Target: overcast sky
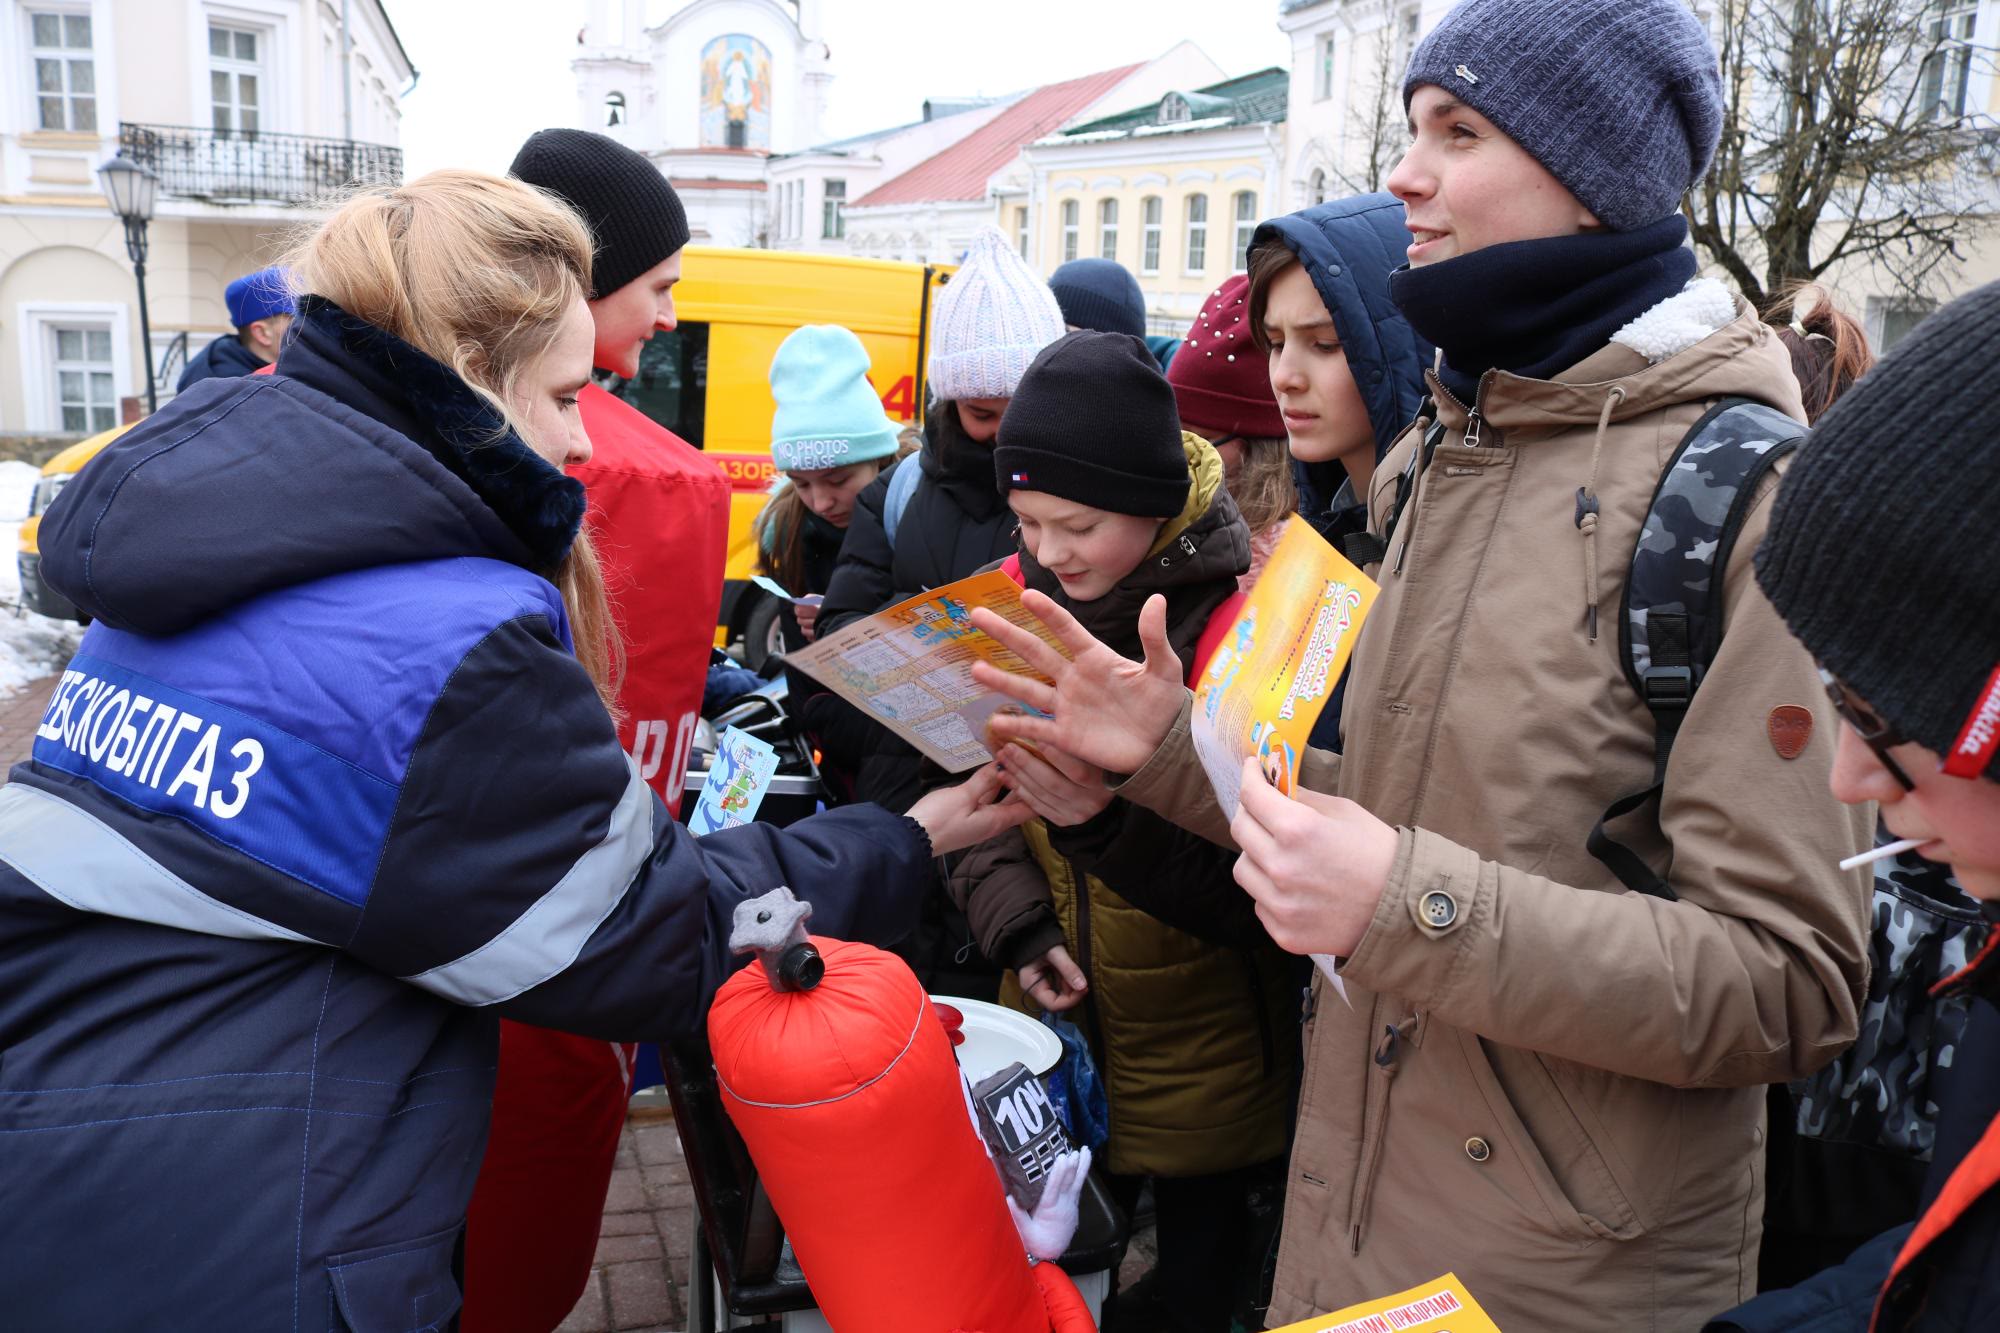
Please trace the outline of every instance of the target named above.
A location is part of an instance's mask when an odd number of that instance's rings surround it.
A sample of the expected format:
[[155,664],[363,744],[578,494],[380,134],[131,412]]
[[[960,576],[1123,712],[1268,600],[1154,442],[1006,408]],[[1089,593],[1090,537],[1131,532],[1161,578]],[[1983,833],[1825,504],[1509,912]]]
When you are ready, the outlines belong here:
[[[917,119],[925,97],[996,95],[1155,57],[1182,39],[1193,40],[1231,76],[1289,62],[1289,41],[1276,29],[1276,0],[1245,7],[1200,0],[1004,0],[993,3],[939,3],[935,0],[825,0],[827,39],[835,64],[825,133],[833,139]],[[503,172],[522,140],[536,128],[577,124],[576,94],[569,64],[585,14],[584,0],[387,0],[388,8],[421,80],[403,104],[402,140],[408,177],[451,164]],[[651,0],[654,21],[679,7],[678,0]]]

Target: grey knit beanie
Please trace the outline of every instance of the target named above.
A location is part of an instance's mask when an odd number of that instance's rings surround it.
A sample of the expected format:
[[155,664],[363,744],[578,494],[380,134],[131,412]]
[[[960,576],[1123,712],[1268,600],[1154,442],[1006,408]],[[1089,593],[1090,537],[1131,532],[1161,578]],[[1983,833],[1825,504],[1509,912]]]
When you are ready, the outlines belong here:
[[2000,511],[2000,455],[1991,447],[1992,385],[2000,367],[2000,283],[1992,283],[1947,305],[1891,350],[1821,417],[1784,478],[1756,562],[1757,580],[1792,632],[1817,659],[1906,737],[1991,779],[2000,780],[2000,550],[1992,515]]
[[1483,115],[1541,163],[1608,228],[1623,232],[1658,221],[1677,210],[1683,194],[1707,171],[1719,139],[1722,109],[1718,58],[1701,23],[1682,0],[1462,0],[1417,47],[1404,80],[1405,107],[1421,85],[1436,85]]

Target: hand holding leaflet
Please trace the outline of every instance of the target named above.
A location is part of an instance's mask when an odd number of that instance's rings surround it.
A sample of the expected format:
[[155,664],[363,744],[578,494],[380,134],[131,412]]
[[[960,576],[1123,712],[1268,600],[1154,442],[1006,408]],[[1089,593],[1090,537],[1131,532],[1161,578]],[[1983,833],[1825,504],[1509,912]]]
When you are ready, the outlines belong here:
[[762,575],[754,575],[751,580],[754,585],[780,600],[799,606],[817,607],[823,603],[824,597],[820,594],[792,595],[774,580]]

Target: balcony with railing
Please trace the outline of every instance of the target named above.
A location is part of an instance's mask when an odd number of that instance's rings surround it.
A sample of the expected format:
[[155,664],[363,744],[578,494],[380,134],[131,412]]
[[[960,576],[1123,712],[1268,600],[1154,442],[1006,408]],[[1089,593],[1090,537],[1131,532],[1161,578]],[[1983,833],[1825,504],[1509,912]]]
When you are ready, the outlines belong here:
[[330,201],[355,186],[401,182],[403,157],[399,148],[340,139],[248,131],[215,130],[121,122],[119,135],[121,151],[158,175],[161,195],[221,204],[268,202],[292,206],[309,206]]

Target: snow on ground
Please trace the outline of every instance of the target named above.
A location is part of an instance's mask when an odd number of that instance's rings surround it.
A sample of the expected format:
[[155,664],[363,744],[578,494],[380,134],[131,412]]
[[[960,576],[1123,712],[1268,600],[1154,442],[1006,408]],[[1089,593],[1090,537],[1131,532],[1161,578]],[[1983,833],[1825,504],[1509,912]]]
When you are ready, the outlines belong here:
[[45,617],[19,608],[18,531],[40,472],[33,464],[0,460],[0,698],[12,697],[31,681],[55,674],[74,653],[82,633],[82,626]]

